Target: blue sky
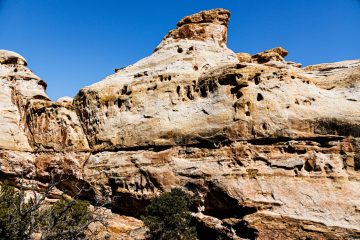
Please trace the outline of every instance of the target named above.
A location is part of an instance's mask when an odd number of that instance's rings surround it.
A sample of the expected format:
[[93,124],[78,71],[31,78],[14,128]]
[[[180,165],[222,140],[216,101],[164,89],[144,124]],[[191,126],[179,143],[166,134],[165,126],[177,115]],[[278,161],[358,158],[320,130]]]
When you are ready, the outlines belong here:
[[115,68],[126,66],[150,54],[163,37],[182,17],[202,10],[221,7],[229,9],[232,13],[230,25],[228,46],[236,52],[245,52],[254,53],[277,46],[282,46],[291,52],[287,59],[305,64],[304,65],[360,58],[360,0],[179,0],[175,1],[165,0],[139,1],[99,0],[0,0],[0,48],[18,52],[28,60],[30,68],[48,83],[48,95],[55,100],[63,95],[74,96],[80,88],[99,81],[106,76],[112,73]]

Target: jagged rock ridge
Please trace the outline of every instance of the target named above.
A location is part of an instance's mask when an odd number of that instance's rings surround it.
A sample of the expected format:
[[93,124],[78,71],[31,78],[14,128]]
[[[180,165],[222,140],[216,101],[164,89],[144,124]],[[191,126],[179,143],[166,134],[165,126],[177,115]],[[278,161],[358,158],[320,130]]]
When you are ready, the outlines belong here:
[[71,185],[80,182],[88,184],[92,190],[82,197],[111,203],[108,207],[115,213],[130,216],[126,218],[113,214],[112,226],[107,231],[115,238],[142,239],[141,221],[130,217],[139,217],[151,198],[176,186],[181,187],[195,197],[194,216],[201,239],[211,239],[219,235],[227,239],[352,239],[360,238],[360,123],[360,60],[309,66],[302,69],[300,64],[286,61],[287,51],[281,48],[275,48],[257,54],[235,53],[226,47],[227,31],[230,13],[222,8],[203,12],[183,18],[156,48],[153,54],[97,83],[80,90],[75,99],[63,98],[55,102],[49,100],[45,92],[46,84],[29,70],[24,57],[10,51],[0,50],[0,75],[2,87],[0,91],[0,116],[2,123],[0,130],[0,175],[2,180],[9,179],[16,185],[20,175],[38,184],[40,190],[52,171],[70,176],[59,190],[71,192]]

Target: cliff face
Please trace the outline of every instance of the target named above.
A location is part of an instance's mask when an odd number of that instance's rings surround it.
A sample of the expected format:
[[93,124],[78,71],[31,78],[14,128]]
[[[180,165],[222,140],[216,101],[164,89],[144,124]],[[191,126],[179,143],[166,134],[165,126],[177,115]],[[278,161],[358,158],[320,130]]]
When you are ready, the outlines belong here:
[[284,61],[287,51],[281,48],[274,48],[252,56],[246,53],[235,53],[226,47],[227,29],[230,13],[222,9],[201,12],[184,18],[177,25],[176,29],[169,32],[151,55],[80,91],[74,99],[62,98],[55,102],[49,100],[45,92],[46,84],[28,69],[24,57],[9,51],[0,51],[0,178],[18,184],[20,176],[40,186],[49,181],[51,171],[68,177],[59,190],[71,192],[74,184],[85,183],[92,189],[83,197],[109,203],[108,207],[114,212],[112,224],[106,231],[116,238],[142,239],[142,225],[138,218],[151,198],[174,187],[181,187],[195,197],[194,215],[201,239],[211,239],[216,231],[230,239],[317,239],[360,239],[360,60],[309,66],[302,69],[300,64]]

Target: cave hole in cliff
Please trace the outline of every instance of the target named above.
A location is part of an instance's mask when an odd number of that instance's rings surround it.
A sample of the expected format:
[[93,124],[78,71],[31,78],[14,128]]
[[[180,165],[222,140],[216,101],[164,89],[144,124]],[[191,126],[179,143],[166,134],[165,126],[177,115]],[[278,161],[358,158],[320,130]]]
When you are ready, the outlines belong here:
[[183,51],[183,50],[180,46],[177,50],[178,53],[182,53]]
[[245,64],[236,64],[236,69],[241,69],[247,67],[247,65]]
[[230,92],[232,93],[230,94],[237,94],[240,90],[242,87],[243,86],[236,86],[232,88],[231,88]]
[[287,145],[283,147],[282,150],[283,152],[293,154],[306,154],[307,152],[307,150],[305,149],[301,149],[294,147],[296,146],[289,145]]
[[256,239],[258,235],[258,231],[255,229],[248,226],[247,222],[242,220],[235,224],[234,225],[222,224],[222,229],[217,229],[213,227],[208,225],[204,222],[199,219],[193,218],[190,224],[196,227],[197,236],[199,240],[216,240],[220,239],[224,240],[228,240],[235,239],[230,237],[226,234],[228,233],[228,234],[235,231],[236,235],[242,239],[247,239],[254,240]]
[[119,99],[115,100],[115,104],[119,107],[117,108],[121,108],[124,103],[125,105],[125,100],[123,99]]
[[194,97],[191,90],[191,86],[187,86],[186,89],[186,94],[189,100],[194,100]]
[[[47,100],[48,102],[49,98],[48,97],[41,95],[35,95],[34,94],[33,99],[43,100]],[[54,105],[53,107],[55,107]]]
[[150,199],[146,199],[145,197],[140,197],[133,194],[129,192],[120,192],[116,191],[121,184],[116,179],[112,178],[111,177],[108,182],[110,187],[112,191],[112,200],[110,204],[112,212],[119,214],[121,214],[134,217],[139,217],[144,213],[146,206],[150,203]]
[[121,214],[138,218],[142,215],[144,214],[146,206],[150,203],[150,200],[142,198],[136,198],[129,193],[124,193],[120,194],[117,194],[112,198],[111,207],[112,212],[119,214]]
[[206,86],[201,86],[200,89],[200,96],[204,98],[206,98],[208,94],[207,95],[207,90]]
[[356,171],[360,171],[360,150],[359,152],[357,151],[354,157],[354,170]]
[[250,111],[246,111],[245,114],[246,116],[250,116],[251,115]]
[[255,84],[256,85],[260,84],[261,80],[260,75],[262,75],[258,73],[254,76],[254,80]]
[[[204,98],[208,96],[208,93],[215,93],[218,88],[218,86],[214,79],[206,79],[198,82],[198,87],[196,88],[196,92],[200,91],[200,96]],[[200,90],[197,90],[198,89]]]
[[202,109],[202,112],[207,115],[209,115],[209,113],[204,109]]
[[177,86],[176,91],[176,92],[178,95],[179,97],[180,95],[180,91],[181,87],[179,86]]
[[236,94],[236,98],[239,99],[243,96],[243,93],[240,91],[239,90]]
[[194,218],[190,224],[196,227],[197,237],[200,240],[216,240],[220,239],[225,240],[230,240],[230,238],[229,238],[224,234],[219,233],[217,230],[210,227],[205,224],[205,223],[195,219]]
[[197,89],[197,85],[195,80],[193,80],[192,84],[193,82],[192,87],[194,92],[198,92]]
[[258,93],[257,96],[257,101],[261,101],[265,99],[264,98],[262,94],[260,93]]
[[257,212],[257,207],[245,206],[241,205],[238,200],[232,197],[224,190],[217,186],[213,183],[209,183],[209,189],[204,201],[204,214],[215,217],[219,219],[232,218],[237,218],[241,219],[245,216]]
[[208,89],[210,93],[214,93],[218,88],[217,83],[216,85],[215,81],[210,81],[208,87]]
[[328,174],[332,172],[333,172],[333,168],[334,168],[331,164],[327,163],[326,163],[324,167],[325,172]]
[[38,85],[42,86],[44,89],[45,91],[47,89],[47,85],[45,81],[41,80],[39,80],[38,83]]
[[314,171],[315,172],[321,172],[321,170],[320,166],[316,164],[316,160],[314,159],[310,159],[306,161],[304,165],[304,169],[308,172]]
[[249,227],[247,222],[243,220],[233,226],[233,227],[235,230],[237,235],[242,238],[245,239],[255,240],[256,239],[258,235],[258,231],[254,228]]
[[126,85],[124,85],[122,91],[121,89],[121,94],[126,94],[128,89],[128,86]]
[[334,118],[330,119],[326,119],[318,121],[316,126],[315,127],[315,133],[321,134],[324,135],[332,135],[347,136],[351,136],[356,138],[360,137],[360,125],[359,125],[355,123],[348,123],[344,121]]
[[230,85],[235,86],[237,85],[236,78],[240,78],[243,76],[240,74],[227,74],[229,75],[225,75],[225,76],[220,78],[219,80],[219,84],[222,85]]

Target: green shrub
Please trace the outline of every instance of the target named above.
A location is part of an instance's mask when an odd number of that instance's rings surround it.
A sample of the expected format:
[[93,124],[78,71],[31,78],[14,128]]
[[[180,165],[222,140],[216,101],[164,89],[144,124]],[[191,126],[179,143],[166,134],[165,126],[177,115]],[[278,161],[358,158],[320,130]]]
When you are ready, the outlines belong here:
[[24,202],[24,193],[15,191],[15,188],[4,184],[1,188],[0,197],[0,239],[14,240],[23,239],[29,239],[29,233],[33,227],[35,227],[37,223],[36,220],[32,219],[31,208],[32,202],[31,200],[27,203]]
[[51,239],[55,240],[59,239],[69,239],[85,238],[84,232],[87,227],[91,222],[92,218],[92,214],[89,210],[90,203],[80,200],[69,200],[61,199],[55,203],[52,207],[42,211],[40,215],[42,218],[40,222],[40,229],[43,234],[43,239]]
[[196,239],[196,232],[195,228],[191,226],[191,215],[189,211],[192,202],[190,196],[180,189],[174,189],[170,192],[167,192],[162,194],[151,202],[145,210],[145,214],[142,218],[145,224],[149,229],[149,239],[160,240],[167,240],[171,239],[176,240],[191,240]]
[[37,196],[26,200],[24,191],[15,189],[15,188],[6,184],[2,184],[0,194],[0,240],[25,240],[30,239],[34,233],[41,233],[41,240],[50,239],[56,240],[77,239],[85,239],[85,231],[92,222],[98,221],[89,209],[90,203],[76,199],[65,200],[61,199],[51,206],[44,206],[43,202],[46,195]]

